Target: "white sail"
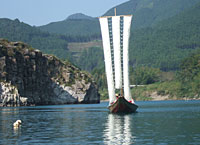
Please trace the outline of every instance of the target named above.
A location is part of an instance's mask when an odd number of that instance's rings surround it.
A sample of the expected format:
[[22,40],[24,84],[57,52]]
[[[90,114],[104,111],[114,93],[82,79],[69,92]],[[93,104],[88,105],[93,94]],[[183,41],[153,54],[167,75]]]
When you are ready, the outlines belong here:
[[124,75],[123,73],[124,79],[124,96],[126,100],[131,101],[132,101],[132,98],[129,85],[130,85],[129,78],[129,50],[128,52],[129,47],[129,43],[130,29],[131,24],[132,16],[124,16],[124,20],[123,33],[123,71]]
[[104,52],[105,64],[106,73],[107,77],[107,81],[109,97],[109,102],[112,103],[116,100],[114,84],[113,75],[112,63],[111,54],[110,40],[109,33],[108,23],[108,19],[104,17],[99,19],[100,23],[102,36]]
[[120,41],[120,16],[116,16],[112,17],[112,26],[113,42],[114,54],[114,58],[115,74],[115,88],[117,89],[121,89],[122,87],[122,75],[121,62],[121,58]]

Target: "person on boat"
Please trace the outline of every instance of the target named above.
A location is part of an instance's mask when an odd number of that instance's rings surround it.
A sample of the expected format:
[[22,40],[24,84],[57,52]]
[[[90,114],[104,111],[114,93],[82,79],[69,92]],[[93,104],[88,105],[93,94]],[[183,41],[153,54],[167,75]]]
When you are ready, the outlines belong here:
[[117,99],[118,99],[120,95],[119,94],[115,94]]
[[115,94],[115,95],[117,99],[113,102],[110,104],[114,104],[120,96],[119,94]]

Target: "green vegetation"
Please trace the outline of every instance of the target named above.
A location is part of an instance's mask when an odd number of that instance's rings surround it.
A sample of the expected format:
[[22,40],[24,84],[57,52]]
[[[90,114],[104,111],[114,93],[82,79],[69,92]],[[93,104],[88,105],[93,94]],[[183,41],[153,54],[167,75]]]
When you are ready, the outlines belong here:
[[[167,97],[167,99],[189,99],[200,98],[200,89],[199,91],[200,85],[200,49],[194,53],[190,56],[184,59],[181,63],[180,69],[176,72],[163,72],[158,69],[149,67],[139,67],[134,70],[131,70],[130,75],[131,84],[146,85],[144,86],[136,87],[132,89],[132,94],[134,99],[139,100],[152,100],[152,95],[168,96]],[[108,99],[107,85],[106,81],[106,77],[104,68],[99,68],[101,69],[94,69],[92,73],[93,76],[99,87],[99,91],[101,95],[101,99]]]
[[196,49],[200,48],[200,40],[199,42],[200,34],[200,28],[199,30],[200,22],[200,3],[194,7],[176,16],[161,22],[157,25],[152,28],[147,28],[140,30],[135,31],[131,36],[130,45],[130,57],[131,55],[130,61],[131,65],[143,65],[155,67],[159,68],[164,71],[175,70],[179,69],[179,65],[182,59],[186,57],[190,54]]
[[95,69],[93,68],[98,68],[100,65],[100,67],[104,66],[103,57],[103,49],[101,49],[97,47],[92,47],[88,49],[83,51],[81,55],[77,61],[78,66],[83,69],[91,72],[91,71]]
[[132,84],[141,85],[145,85],[154,83],[159,81],[160,80],[159,76],[160,78],[160,73],[161,73],[159,69],[146,67],[140,67],[136,68],[132,73],[131,71],[130,79],[131,77],[131,82]]
[[93,77],[95,82],[97,82],[97,86],[99,87],[98,90],[99,88],[99,92],[101,96],[101,100],[103,100],[108,99],[108,95],[107,84],[106,76],[104,66],[100,68],[96,68],[92,71],[92,75]]
[[40,49],[43,53],[52,54],[56,55],[57,56],[62,59],[68,59],[72,61],[74,61],[72,57],[71,51],[69,51],[68,47],[68,43],[71,42],[85,42],[90,41],[96,37],[95,35],[87,36],[79,36],[63,35],[51,34],[48,32],[44,32],[35,27],[33,27],[29,25],[19,21],[18,19],[14,20],[4,19],[6,18],[1,18],[0,21],[0,28],[4,28],[0,30],[0,38],[4,38],[9,40],[10,41],[21,41],[26,43],[30,45],[35,48]]
[[[159,69],[147,67],[138,67],[138,68],[134,70],[130,70],[130,84],[145,85],[161,82],[163,79],[168,80],[172,80],[170,79],[166,79],[166,77],[162,75],[165,74],[165,75],[168,74],[159,70]],[[99,91],[101,95],[101,99],[108,99],[108,95],[107,84],[105,70],[103,66],[102,68],[96,69],[95,68],[92,72],[93,77],[97,83],[97,84],[99,87]],[[143,93],[143,88],[146,88],[144,87],[136,87],[140,89],[135,89],[141,93]],[[140,100],[144,100],[149,99],[145,97],[141,97],[142,95],[143,94],[139,94],[139,98]],[[138,96],[138,92],[133,92],[134,96]],[[172,77],[170,76],[172,75],[167,75],[168,78]]]
[[[68,43],[68,48],[71,53],[73,58],[74,58],[75,61],[76,59],[76,63],[80,65],[79,66],[85,70],[88,70],[87,67],[86,68],[82,62],[82,60],[80,60],[80,56],[81,57],[87,57],[88,52],[86,51],[92,51],[90,50],[94,48],[94,50],[92,50],[93,52],[96,51],[95,54],[99,52],[100,52],[101,55],[102,53],[102,49],[98,49],[101,48],[102,48],[102,42],[100,41],[92,41],[88,42],[76,42]],[[82,59],[84,60],[86,58]],[[96,62],[96,60],[93,61]],[[85,56],[83,55],[86,54]],[[90,55],[89,57],[91,57]]]
[[[140,29],[136,30],[131,33],[130,44],[130,65],[136,68],[138,67],[145,66],[162,69],[160,70],[165,71],[174,71],[179,69],[180,62],[189,55],[200,47],[200,28],[199,30],[200,22],[200,2],[193,7],[173,17],[163,21],[152,27]],[[81,54],[81,61],[76,61],[77,65],[86,70],[90,72],[96,68],[101,68],[103,65],[103,52],[101,48],[92,49],[85,51]]]
[[[160,0],[131,0],[124,3],[117,6],[116,5],[117,11],[117,15],[128,15],[133,14],[132,31],[137,30],[141,28],[151,27],[162,21],[174,16],[190,8],[199,2],[199,0],[166,0],[168,1]],[[107,16],[114,15],[114,8],[113,8],[109,10],[103,15]]]
[[176,76],[173,80],[169,81],[160,82],[142,87],[138,87],[131,90],[137,100],[151,100],[150,94],[151,94],[156,91],[157,95],[165,96],[168,95],[170,100],[171,99],[189,99],[200,98],[200,89],[199,91],[200,85],[200,50],[198,51],[182,61],[180,69],[181,70],[177,72]]
[[181,66],[181,70],[178,74],[178,79],[181,83],[181,89],[182,95],[189,96],[196,96],[200,97],[200,64],[200,51],[199,49],[198,53],[192,55],[188,58],[187,58],[182,62]]
[[[30,52],[34,51],[35,49],[28,45],[23,43],[24,42],[11,42],[11,44],[8,40],[4,39],[0,39],[0,47],[1,45],[0,53],[0,57],[7,56],[7,55],[10,56],[14,56],[16,53],[16,51],[23,52],[24,52],[24,49],[28,50]],[[9,47],[4,47],[6,46],[11,46]]]
[[68,43],[64,38],[60,38],[60,36],[50,34],[46,32],[43,32],[36,28],[37,27],[32,27],[22,22],[21,22],[17,19],[13,21],[8,19],[0,19],[0,28],[2,28],[4,29],[0,29],[0,37],[8,39],[10,41],[22,41],[29,44],[30,45],[35,48],[39,49],[45,53],[52,54],[53,54],[61,58],[70,58],[70,52],[69,52],[67,47]]
[[[165,82],[159,82],[145,86],[140,87],[136,87],[132,89],[132,94],[134,99],[137,100],[152,100],[152,97],[156,95],[164,96],[168,96],[167,100],[168,99],[179,99],[177,95],[178,95],[178,92],[177,92],[180,88],[180,82],[174,81],[169,81]],[[180,99],[184,97],[182,95]]]

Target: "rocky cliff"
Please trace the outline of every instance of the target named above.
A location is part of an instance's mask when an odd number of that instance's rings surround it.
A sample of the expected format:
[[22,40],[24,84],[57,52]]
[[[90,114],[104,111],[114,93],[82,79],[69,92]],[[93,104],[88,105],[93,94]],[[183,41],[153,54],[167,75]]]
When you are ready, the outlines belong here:
[[27,45],[21,42],[10,42],[6,40],[0,39],[0,104],[3,106],[26,105],[47,105],[60,104],[83,103],[100,103],[100,97],[98,93],[97,87],[90,77],[87,73],[81,71],[77,68],[68,62],[64,62],[51,55],[46,55],[39,51],[34,49]]

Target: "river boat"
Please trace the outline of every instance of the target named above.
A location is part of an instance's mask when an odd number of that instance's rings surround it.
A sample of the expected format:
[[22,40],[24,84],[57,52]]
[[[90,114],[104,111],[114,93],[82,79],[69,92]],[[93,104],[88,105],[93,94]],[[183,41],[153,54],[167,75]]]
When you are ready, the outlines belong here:
[[113,104],[109,105],[109,107],[108,107],[110,111],[110,112],[115,113],[129,113],[136,112],[136,111],[138,107],[135,103],[129,102],[123,97],[119,97]]
[[[136,111],[138,107],[135,103],[131,95],[130,87],[129,74],[129,46],[130,28],[132,19],[132,15],[116,15],[116,8],[115,11],[115,15],[113,16],[107,16],[99,17],[100,24],[101,28],[102,39],[104,52],[105,66],[106,75],[109,98],[109,105],[108,107],[111,113],[125,113],[136,112]],[[119,95],[114,94],[117,90],[121,90],[121,94]]]

